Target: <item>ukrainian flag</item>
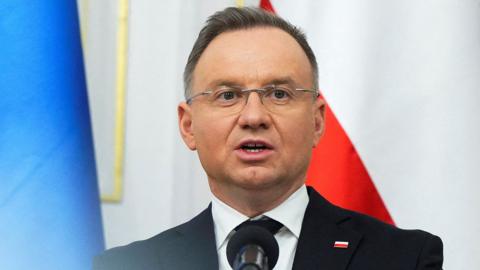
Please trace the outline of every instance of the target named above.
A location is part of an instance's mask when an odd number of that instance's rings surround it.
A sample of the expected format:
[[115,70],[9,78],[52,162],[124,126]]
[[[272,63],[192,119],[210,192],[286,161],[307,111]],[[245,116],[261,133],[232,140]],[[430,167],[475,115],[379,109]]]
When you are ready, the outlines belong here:
[[91,269],[91,258],[104,248],[93,145],[76,4],[74,0],[41,1],[31,0],[0,0],[0,269],[10,270],[25,269],[45,270],[66,269],[70,270]]

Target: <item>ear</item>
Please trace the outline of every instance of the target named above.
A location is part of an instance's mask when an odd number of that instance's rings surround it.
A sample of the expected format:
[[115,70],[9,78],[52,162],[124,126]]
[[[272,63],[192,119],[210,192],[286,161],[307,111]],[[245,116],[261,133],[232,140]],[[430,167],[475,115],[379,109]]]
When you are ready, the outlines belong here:
[[190,150],[196,150],[196,145],[193,131],[192,126],[192,118],[191,107],[185,102],[181,102],[178,106],[177,108],[179,128],[183,140],[187,146]]
[[313,111],[314,109],[314,121],[315,127],[314,134],[313,147],[316,147],[324,133],[325,129],[325,114],[326,104],[324,100],[320,95],[315,101]]

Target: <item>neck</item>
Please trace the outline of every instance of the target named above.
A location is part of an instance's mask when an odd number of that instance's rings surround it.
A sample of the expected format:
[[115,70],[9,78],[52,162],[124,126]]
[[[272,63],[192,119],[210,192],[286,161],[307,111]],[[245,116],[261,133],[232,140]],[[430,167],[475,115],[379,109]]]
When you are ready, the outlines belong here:
[[234,186],[223,187],[215,185],[210,181],[210,188],[215,197],[244,215],[250,217],[250,218],[258,216],[273,209],[282,203],[292,194],[300,188],[305,183],[302,181],[291,185],[282,189],[278,187],[272,187],[248,189]]

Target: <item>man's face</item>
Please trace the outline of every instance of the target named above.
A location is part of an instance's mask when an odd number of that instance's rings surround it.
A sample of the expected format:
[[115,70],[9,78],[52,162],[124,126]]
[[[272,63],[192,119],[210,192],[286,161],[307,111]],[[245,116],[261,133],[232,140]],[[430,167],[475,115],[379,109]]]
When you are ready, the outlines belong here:
[[[237,113],[228,113],[228,110],[213,110],[205,96],[199,96],[189,105],[182,102],[179,106],[180,129],[185,142],[192,150],[196,149],[202,164],[208,176],[210,186],[213,192],[241,189],[245,190],[280,189],[287,190],[300,185],[304,182],[307,168],[310,160],[312,147],[316,145],[323,131],[323,100],[313,98],[311,93],[304,93],[305,98],[294,107],[284,111],[273,113],[263,105],[257,92],[251,92],[244,109]],[[288,81],[298,88],[313,88],[311,67],[306,55],[298,43],[288,34],[280,29],[269,27],[258,27],[250,29],[222,33],[212,41],[203,53],[194,71],[191,91],[195,94],[227,84],[231,84],[244,88],[260,88],[278,81]],[[260,146],[258,150],[248,150],[249,146]]]

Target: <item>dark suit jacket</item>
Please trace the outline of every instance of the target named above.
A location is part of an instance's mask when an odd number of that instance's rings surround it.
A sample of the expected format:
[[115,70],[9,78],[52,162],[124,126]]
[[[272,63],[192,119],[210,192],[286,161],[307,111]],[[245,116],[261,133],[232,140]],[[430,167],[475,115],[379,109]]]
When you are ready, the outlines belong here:
[[[304,218],[292,269],[301,270],[319,269],[324,270],[424,270],[442,269],[443,253],[443,247],[440,238],[426,232],[418,230],[402,230],[367,216],[342,209],[331,204],[310,187],[308,191],[310,199]],[[210,206],[190,221],[159,234],[147,240],[135,242],[127,246],[114,248],[105,252],[94,259],[94,270],[151,270],[155,269],[184,270],[209,270],[218,269],[218,263],[212,215]],[[334,248],[335,241],[349,241],[348,249]]]

